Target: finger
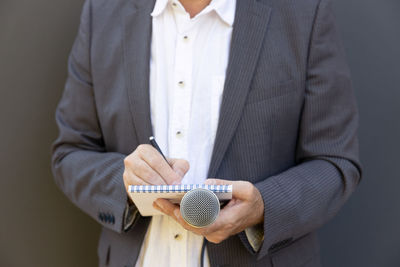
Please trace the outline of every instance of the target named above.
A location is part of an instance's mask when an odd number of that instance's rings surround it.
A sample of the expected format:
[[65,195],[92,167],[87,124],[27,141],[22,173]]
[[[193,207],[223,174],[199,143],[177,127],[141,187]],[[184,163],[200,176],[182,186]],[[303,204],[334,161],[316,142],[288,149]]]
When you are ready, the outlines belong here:
[[185,229],[192,232],[193,233],[197,235],[204,235],[203,230],[204,232],[204,228],[200,228],[194,227],[189,224],[184,220],[180,211],[180,209],[176,210],[175,209],[174,213],[176,221]]
[[135,175],[141,179],[148,184],[155,185],[162,185],[166,184],[163,178],[153,169],[144,161],[140,159],[135,163],[135,167],[133,171]]
[[204,182],[204,184],[213,185],[230,185],[234,183],[236,181],[234,181],[219,179],[210,178],[208,179]]
[[181,177],[176,173],[162,156],[156,149],[149,145],[141,145],[138,151],[139,157],[145,161],[151,168],[159,174],[166,184],[180,184]]
[[220,212],[218,216],[216,221],[212,224],[204,229],[203,233],[207,236],[213,235],[215,234],[219,235],[222,233],[229,236],[235,234],[239,232],[238,228],[242,222],[241,214],[243,214],[242,206],[234,199],[232,199]]
[[227,204],[223,206],[221,210],[227,209],[237,204],[238,201],[241,201],[235,198],[232,198]]
[[190,167],[190,165],[188,161],[183,159],[168,159],[169,162],[173,170],[182,178],[184,177],[184,176],[188,171]]
[[219,243],[221,242],[230,236],[241,232],[249,226],[253,225],[251,217],[252,211],[249,215],[249,205],[244,201],[236,199],[232,199],[225,208],[221,210],[219,215],[216,221],[211,225],[203,229],[203,234],[207,240],[213,243]]
[[128,193],[129,185],[145,185],[149,184],[147,183],[135,175],[130,172],[130,170],[126,169],[125,170],[123,174],[123,179],[125,188]]
[[207,236],[212,235],[220,231],[227,231],[223,229],[229,229],[231,224],[231,219],[229,215],[231,211],[227,209],[228,210],[221,210],[215,222],[208,226],[204,228],[203,229],[203,235]]
[[[165,183],[161,176],[150,167],[149,167],[147,163],[140,158],[136,150],[124,159],[124,164],[125,168],[123,176],[124,180],[125,186],[127,186],[127,184],[131,185],[160,184],[165,184]],[[137,181],[136,182],[133,180],[138,178],[139,180],[143,180],[143,182]]]
[[167,215],[172,217],[175,219],[176,219],[175,214],[175,210],[179,210],[179,206],[174,204],[169,201],[168,200],[159,198],[154,201],[154,203],[159,209],[159,210]]
[[176,220],[181,226],[187,230],[192,232],[193,233],[199,235],[203,235],[204,237],[204,228],[200,228],[194,227],[189,224],[184,220],[180,211],[180,209],[176,210],[174,212]]
[[222,234],[224,233],[218,234],[220,233],[216,234],[215,234],[204,236],[207,240],[207,241],[211,243],[218,244],[228,238],[230,236],[226,236]]
[[202,235],[202,228],[196,228],[191,226],[187,223],[184,220],[181,215],[179,206],[173,204],[169,201],[165,199],[157,199],[154,203],[158,208],[160,211],[171,217],[180,224],[181,224],[181,226],[187,230],[199,235]]
[[254,190],[258,190],[254,187],[254,185],[249,182],[245,181],[235,181],[219,179],[215,179],[211,178],[212,179],[207,179],[204,184],[215,185],[232,185],[232,194],[233,198],[235,198],[245,200],[252,198],[254,195],[252,194],[258,193]]
[[150,185],[150,184],[140,178],[136,176],[133,176],[130,180],[129,184],[127,185]]
[[204,237],[210,242],[216,244],[218,244],[225,240],[231,236],[228,232],[224,231],[217,231],[219,232],[215,232],[209,235],[205,235]]
[[258,193],[259,195],[258,189],[251,183],[247,181],[235,181],[233,184],[232,193],[232,197],[238,199],[246,201],[253,199],[256,195]]

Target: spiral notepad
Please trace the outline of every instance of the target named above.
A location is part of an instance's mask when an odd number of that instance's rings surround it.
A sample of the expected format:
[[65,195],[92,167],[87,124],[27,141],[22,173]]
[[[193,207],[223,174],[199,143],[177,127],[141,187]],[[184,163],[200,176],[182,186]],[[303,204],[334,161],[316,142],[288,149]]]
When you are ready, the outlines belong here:
[[138,209],[142,216],[150,216],[163,214],[161,212],[155,209],[152,205],[155,200],[159,198],[167,199],[174,203],[179,204],[181,200],[185,193],[191,190],[198,188],[208,189],[216,194],[220,201],[230,200],[232,197],[232,185],[216,185],[194,184],[184,184],[180,185],[130,185],[128,191],[129,189],[129,195],[132,200]]

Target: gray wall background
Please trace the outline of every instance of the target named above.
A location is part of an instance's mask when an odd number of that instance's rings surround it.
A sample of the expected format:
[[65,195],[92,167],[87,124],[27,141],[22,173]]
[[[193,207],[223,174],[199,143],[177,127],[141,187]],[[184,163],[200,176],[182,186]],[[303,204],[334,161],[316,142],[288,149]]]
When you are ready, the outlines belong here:
[[[55,186],[50,171],[50,144],[58,134],[54,121],[54,111],[65,81],[67,57],[77,30],[82,1],[42,0],[0,0],[0,266],[97,266],[96,247],[100,228],[97,224],[70,203]],[[360,128],[361,155],[364,168],[364,179],[360,187],[337,217],[320,230],[323,267],[350,267],[400,266],[400,176],[398,171],[400,143],[400,34],[400,0],[336,0],[335,5],[337,17],[352,72],[361,115]]]

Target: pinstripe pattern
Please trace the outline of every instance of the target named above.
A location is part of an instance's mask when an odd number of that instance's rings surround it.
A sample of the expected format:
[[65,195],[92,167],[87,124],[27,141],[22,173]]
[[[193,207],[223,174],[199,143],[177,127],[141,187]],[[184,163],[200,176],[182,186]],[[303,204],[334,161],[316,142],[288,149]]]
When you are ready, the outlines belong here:
[[[210,177],[235,180],[249,180],[260,190],[265,204],[264,241],[258,253],[253,251],[244,233],[233,236],[219,244],[208,244],[208,250],[211,266],[319,266],[319,249],[315,231],[337,212],[357,186],[361,175],[358,159],[357,126],[358,117],[347,66],[344,61],[344,54],[335,27],[330,0],[238,0],[229,61],[216,140],[209,172]],[[149,220],[141,217],[128,233],[122,233],[122,220],[126,199],[122,178],[123,158],[152,135],[149,112],[148,83],[151,19],[150,14],[155,1],[141,0],[86,0],[82,15],[80,29],[70,56],[68,80],[55,116],[61,133],[53,148],[53,170],[57,184],[75,204],[103,225],[103,230],[99,245],[99,265],[104,266],[134,266]],[[112,215],[116,220],[99,221],[99,213]]]

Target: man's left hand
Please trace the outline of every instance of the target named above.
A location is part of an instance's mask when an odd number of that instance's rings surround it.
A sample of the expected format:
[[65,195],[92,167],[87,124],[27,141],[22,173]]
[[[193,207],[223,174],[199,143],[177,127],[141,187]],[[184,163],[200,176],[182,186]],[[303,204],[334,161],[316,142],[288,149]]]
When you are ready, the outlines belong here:
[[169,201],[165,199],[157,199],[153,204],[154,207],[169,216],[173,218],[187,230],[199,235],[203,236],[209,241],[213,243],[219,243],[231,236],[240,232],[241,232],[247,228],[263,222],[264,220],[264,203],[260,193],[256,187],[252,183],[245,181],[234,181],[215,179],[207,179],[205,184],[221,185],[226,184],[232,184],[233,186],[232,198],[224,208],[220,212],[219,216],[213,224],[204,228],[196,228],[191,226],[184,221],[181,215],[179,206],[173,204]]

